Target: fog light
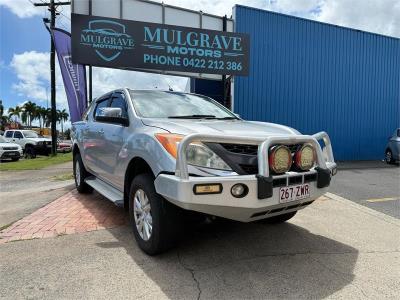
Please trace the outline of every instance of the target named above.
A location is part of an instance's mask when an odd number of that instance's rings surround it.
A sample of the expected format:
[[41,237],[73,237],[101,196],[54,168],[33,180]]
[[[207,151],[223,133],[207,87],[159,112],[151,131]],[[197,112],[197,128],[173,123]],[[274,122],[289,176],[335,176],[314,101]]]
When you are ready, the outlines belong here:
[[248,191],[248,187],[246,185],[239,183],[232,186],[231,191],[232,196],[236,197],[237,198],[241,198],[247,195]]

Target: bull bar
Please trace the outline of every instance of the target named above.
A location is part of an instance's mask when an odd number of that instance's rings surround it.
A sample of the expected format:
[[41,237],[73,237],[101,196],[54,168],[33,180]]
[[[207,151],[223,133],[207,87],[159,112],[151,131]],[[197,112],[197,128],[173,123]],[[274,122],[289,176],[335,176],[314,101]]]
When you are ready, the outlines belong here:
[[[331,178],[337,172],[330,139],[327,133],[320,132],[313,135],[301,135],[258,137],[229,136],[202,134],[191,134],[183,138],[178,147],[175,174],[159,174],[155,181],[156,191],[171,202],[185,209],[193,210],[245,222],[265,218],[268,214],[261,214],[268,208],[276,211],[285,205],[280,203],[278,198],[279,189],[273,186],[273,180],[286,178],[286,184],[290,186],[290,178],[300,175],[295,172],[288,172],[282,175],[271,175],[268,158],[268,150],[275,144],[289,145],[303,143],[310,143],[316,151],[316,167],[306,172],[300,173],[302,177],[302,184],[306,175],[316,174],[317,182],[312,185],[312,197],[306,201],[310,203],[325,192]],[[258,175],[211,176],[203,177],[190,176],[186,156],[186,148],[193,142],[228,143],[258,145]],[[211,184],[220,183],[224,186],[221,195],[194,195],[193,187],[198,184]],[[244,183],[248,186],[250,191],[246,197],[241,199],[235,198],[230,195],[230,188],[237,183]],[[298,201],[298,207],[285,208],[268,216],[272,216],[287,211],[297,210],[303,208],[302,201]],[[320,147],[319,140],[324,142],[324,150]],[[254,214],[258,217],[253,218]]]

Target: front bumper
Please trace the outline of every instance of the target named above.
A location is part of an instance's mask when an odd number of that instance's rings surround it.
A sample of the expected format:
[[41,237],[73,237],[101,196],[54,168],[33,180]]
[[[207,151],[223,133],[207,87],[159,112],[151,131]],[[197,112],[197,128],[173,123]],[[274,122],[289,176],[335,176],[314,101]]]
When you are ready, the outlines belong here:
[[8,158],[15,159],[20,158],[22,155],[22,151],[16,150],[6,150],[1,154],[0,159],[10,159]]
[[[322,132],[312,136],[297,135],[293,136],[280,136],[265,138],[231,137],[193,134],[184,138],[178,147],[177,165],[175,174],[159,174],[155,181],[156,191],[169,201],[182,208],[244,222],[249,222],[301,209],[325,193],[330,182],[330,178],[336,173],[336,169],[329,137],[326,133]],[[189,176],[186,161],[186,148],[192,141],[213,142],[250,143],[259,144],[258,157],[259,175],[223,176],[197,177]],[[273,176],[269,175],[268,156],[268,150],[272,144],[293,144],[302,142],[307,142],[313,144],[317,154],[317,166],[310,171],[301,173],[289,172],[283,175]],[[280,187],[308,183],[310,187],[310,196],[305,199],[280,204],[279,195]],[[200,184],[222,184],[222,191],[218,194],[194,194],[194,187]],[[231,187],[237,183],[245,184],[249,189],[247,195],[241,198],[234,197],[231,193]],[[318,140],[323,140],[325,145],[323,151]]]

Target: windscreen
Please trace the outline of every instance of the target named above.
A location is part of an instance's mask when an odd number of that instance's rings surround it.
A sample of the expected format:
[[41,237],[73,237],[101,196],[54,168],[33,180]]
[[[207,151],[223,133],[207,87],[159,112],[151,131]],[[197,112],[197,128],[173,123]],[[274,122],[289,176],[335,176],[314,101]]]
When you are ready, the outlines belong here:
[[218,103],[210,98],[197,95],[165,91],[130,91],[134,106],[137,113],[140,117],[151,118],[214,118],[221,119],[232,118],[237,119],[235,115]]
[[25,137],[28,138],[37,138],[39,137],[37,133],[33,131],[25,131],[23,132]]

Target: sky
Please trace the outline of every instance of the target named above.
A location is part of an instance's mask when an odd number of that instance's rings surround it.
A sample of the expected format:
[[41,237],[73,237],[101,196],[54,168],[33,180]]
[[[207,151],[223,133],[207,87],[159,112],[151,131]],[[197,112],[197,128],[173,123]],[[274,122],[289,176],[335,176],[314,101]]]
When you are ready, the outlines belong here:
[[[50,87],[49,54],[50,44],[49,35],[43,25],[42,18],[50,16],[48,10],[42,7],[36,9],[32,4],[35,0],[0,0],[0,97],[6,109],[20,105],[29,100],[45,107],[50,107]],[[396,37],[400,37],[400,0],[195,0],[164,0],[164,3],[188,8],[218,15],[231,15],[233,5],[238,4],[245,5],[343,26]],[[188,79],[183,77],[169,76],[146,73],[98,68],[93,68],[93,96],[97,97],[106,92],[119,87],[167,89],[170,85],[174,90],[184,90]],[[56,62],[57,99],[57,109],[67,108],[67,102],[60,72]],[[70,31],[70,8],[66,6],[59,9],[61,14],[58,16],[56,26]],[[36,0],[37,3],[45,0]]]

